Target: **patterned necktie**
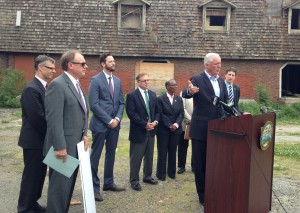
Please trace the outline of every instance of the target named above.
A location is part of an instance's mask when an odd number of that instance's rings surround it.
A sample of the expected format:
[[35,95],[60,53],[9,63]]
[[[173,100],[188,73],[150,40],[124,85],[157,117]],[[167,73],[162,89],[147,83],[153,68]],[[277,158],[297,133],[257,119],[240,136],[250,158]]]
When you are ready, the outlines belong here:
[[77,89],[77,91],[80,97],[80,102],[84,110],[85,114],[85,130],[87,130],[88,126],[88,122],[87,109],[85,103],[83,99],[84,99],[83,94],[80,87],[79,82],[76,83]]
[[232,87],[233,86],[229,85],[229,100],[231,103],[235,103],[233,101],[233,92]]
[[109,91],[111,95],[112,99],[114,95],[113,85],[112,84],[111,78],[113,77],[109,77],[109,86],[108,84],[109,88]]
[[148,121],[151,122],[151,113],[149,99],[147,90],[143,91],[145,92],[145,97],[146,105],[148,116]]

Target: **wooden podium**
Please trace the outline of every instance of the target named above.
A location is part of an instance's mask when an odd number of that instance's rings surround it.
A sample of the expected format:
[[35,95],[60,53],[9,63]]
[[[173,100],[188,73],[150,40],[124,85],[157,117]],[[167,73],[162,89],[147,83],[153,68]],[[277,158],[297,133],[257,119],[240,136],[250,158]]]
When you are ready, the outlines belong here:
[[[209,122],[208,129],[206,168],[205,199],[205,213],[266,213],[271,210],[272,198],[273,165],[274,157],[274,145],[276,118],[275,112],[274,113],[255,115],[246,115],[226,118],[225,120],[213,120]],[[269,140],[268,147],[261,148],[260,138],[265,135],[264,125],[268,122],[268,127],[273,131]]]

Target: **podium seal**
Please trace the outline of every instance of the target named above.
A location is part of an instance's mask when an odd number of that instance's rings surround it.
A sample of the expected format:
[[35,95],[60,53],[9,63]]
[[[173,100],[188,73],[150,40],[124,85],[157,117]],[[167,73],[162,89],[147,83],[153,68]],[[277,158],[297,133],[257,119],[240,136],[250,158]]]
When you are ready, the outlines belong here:
[[261,133],[260,142],[260,146],[262,150],[266,150],[269,146],[272,140],[273,134],[273,123],[271,121],[267,121],[263,127],[261,127]]

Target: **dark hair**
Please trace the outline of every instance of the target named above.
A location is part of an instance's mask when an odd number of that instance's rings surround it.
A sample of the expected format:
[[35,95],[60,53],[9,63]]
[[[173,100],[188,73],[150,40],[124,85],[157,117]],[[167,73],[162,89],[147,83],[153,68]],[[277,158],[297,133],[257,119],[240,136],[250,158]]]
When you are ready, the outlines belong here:
[[62,69],[65,71],[69,70],[68,69],[68,63],[72,61],[73,61],[74,58],[76,54],[77,53],[81,54],[82,53],[78,50],[69,50],[64,53],[63,54],[60,59]]
[[45,65],[47,61],[49,61],[54,64],[55,64],[55,60],[52,58],[48,56],[44,55],[39,55],[35,58],[34,65],[35,72],[39,71],[38,70],[38,65]]
[[237,69],[234,67],[229,67],[225,70],[225,74],[226,74],[230,71],[234,72],[236,76],[237,74]]
[[136,76],[135,80],[136,78],[137,82],[140,78],[146,75],[148,76],[148,74],[146,73],[140,73]]
[[105,63],[106,59],[108,56],[112,56],[112,54],[108,52],[106,53],[102,53],[104,54],[100,55],[99,59],[100,63],[101,66],[101,63]]
[[166,81],[165,84],[166,89],[168,85],[169,86],[171,81],[175,81],[175,79],[170,79]]

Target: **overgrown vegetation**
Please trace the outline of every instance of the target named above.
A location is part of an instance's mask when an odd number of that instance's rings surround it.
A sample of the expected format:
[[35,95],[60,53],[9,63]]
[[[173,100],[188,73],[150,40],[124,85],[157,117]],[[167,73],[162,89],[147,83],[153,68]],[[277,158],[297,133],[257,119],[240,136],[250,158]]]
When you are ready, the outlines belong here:
[[239,106],[243,111],[248,112],[249,112],[254,115],[256,114],[260,114],[261,112],[261,108],[264,107],[269,112],[276,112],[276,116],[277,122],[279,122],[285,124],[290,124],[299,125],[300,123],[300,103],[297,103],[289,105],[285,105],[272,102],[270,96],[268,95],[266,87],[262,85],[258,85],[255,89],[256,89],[256,95],[258,100],[259,101],[254,103],[252,102],[244,103],[240,103]]
[[16,108],[20,107],[20,99],[18,98],[21,94],[25,84],[25,78],[23,72],[13,69],[0,69],[0,107],[3,107]]

